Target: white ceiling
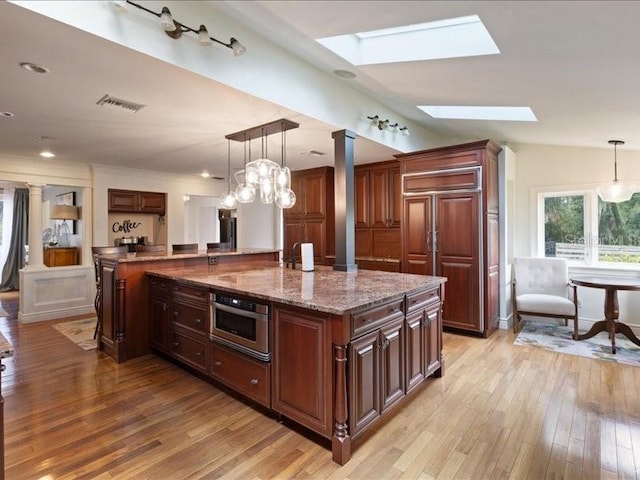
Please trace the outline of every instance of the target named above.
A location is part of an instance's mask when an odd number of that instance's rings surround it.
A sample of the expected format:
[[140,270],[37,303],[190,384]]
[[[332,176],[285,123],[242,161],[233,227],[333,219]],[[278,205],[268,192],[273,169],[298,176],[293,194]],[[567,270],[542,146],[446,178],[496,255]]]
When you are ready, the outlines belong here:
[[[491,139],[512,144],[528,143],[606,148],[608,138],[625,139],[627,149],[640,149],[640,89],[636,88],[640,72],[640,2],[556,2],[495,1],[491,2],[353,1],[281,1],[201,2],[201,8],[219,10],[322,70],[348,69],[358,76],[349,83],[397,113],[445,138],[474,140]],[[283,117],[302,124],[288,133],[287,163],[294,169],[332,163],[333,143],[329,133],[346,127],[330,125],[248,95],[201,76],[57,22],[5,1],[0,5],[0,110],[15,113],[13,118],[0,118],[0,154],[33,158],[44,144],[37,136],[57,137],[52,146],[60,159],[195,174],[206,168],[214,175],[225,176],[227,153],[226,134]],[[314,38],[455,17],[478,14],[501,51],[500,55],[383,65],[353,67],[315,42]],[[433,120],[415,107],[426,104],[531,106],[539,122]],[[142,98],[150,105],[137,114],[94,105],[106,93],[135,101]],[[368,161],[388,160],[396,151],[358,136],[355,155]],[[34,62],[51,69],[48,75],[37,75],[20,68],[18,62]],[[233,150],[234,163],[241,163],[242,150]],[[328,153],[323,158],[307,154],[311,149]],[[159,12],[163,3],[153,5]]]

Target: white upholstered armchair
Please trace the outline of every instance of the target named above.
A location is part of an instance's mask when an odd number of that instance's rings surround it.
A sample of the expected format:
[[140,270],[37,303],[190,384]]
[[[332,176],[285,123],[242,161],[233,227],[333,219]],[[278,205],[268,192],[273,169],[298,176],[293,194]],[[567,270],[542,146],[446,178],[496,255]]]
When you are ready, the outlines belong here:
[[514,332],[518,332],[522,326],[522,320],[521,315],[530,315],[544,317],[564,318],[566,326],[569,319],[573,319],[574,325],[573,339],[576,339],[578,334],[578,320],[577,287],[571,284],[569,278],[567,260],[560,258],[533,258],[517,257],[513,259],[512,270],[512,286],[513,320]]

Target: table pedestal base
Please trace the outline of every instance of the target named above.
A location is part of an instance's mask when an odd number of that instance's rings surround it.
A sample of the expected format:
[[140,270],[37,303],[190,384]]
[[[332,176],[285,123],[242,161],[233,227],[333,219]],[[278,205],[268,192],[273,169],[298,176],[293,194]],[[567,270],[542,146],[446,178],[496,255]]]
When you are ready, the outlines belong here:
[[627,337],[633,343],[640,346],[640,341],[629,326],[625,324],[616,322],[619,316],[619,310],[617,296],[617,289],[613,288],[606,288],[605,297],[605,304],[604,308],[605,320],[595,322],[589,331],[584,334],[578,335],[577,340],[582,340],[590,338],[603,331],[608,332],[611,339],[612,347],[612,353],[616,354],[615,337],[615,333],[621,333]]

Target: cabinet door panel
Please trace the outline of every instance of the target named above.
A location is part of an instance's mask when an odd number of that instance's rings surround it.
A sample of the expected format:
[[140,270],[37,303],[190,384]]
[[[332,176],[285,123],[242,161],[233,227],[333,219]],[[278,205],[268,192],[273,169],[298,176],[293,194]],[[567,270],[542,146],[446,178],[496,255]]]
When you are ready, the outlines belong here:
[[302,181],[301,193],[302,193],[304,213],[309,216],[326,216],[326,189],[325,172],[314,174],[310,174],[305,176]]
[[356,171],[354,174],[354,189],[355,227],[369,227],[369,200],[370,196],[369,183],[369,171]]
[[276,307],[273,314],[274,338],[273,355],[274,381],[272,391],[272,408],[327,438],[332,433],[332,410],[331,385],[333,360],[329,323],[326,314],[315,314],[301,310]]
[[381,388],[382,397],[381,402],[382,412],[406,394],[405,393],[405,348],[404,325],[404,317],[397,321],[381,329],[381,379],[382,383]]
[[314,263],[322,264],[325,256],[327,254],[326,249],[326,221],[323,219],[308,219],[304,221],[304,241],[313,244],[314,256]]
[[170,323],[169,316],[169,300],[168,295],[154,295],[152,294],[150,302],[150,319],[151,323],[150,327],[151,331],[151,336],[150,341],[152,346],[162,351],[166,352],[168,351],[169,333],[169,327]]
[[374,331],[351,342],[349,353],[350,390],[352,394],[349,398],[349,428],[352,434],[356,434],[372,421],[380,415],[379,375],[379,351],[378,344],[379,338],[378,331]]
[[138,211],[139,207],[139,197],[138,192],[132,191],[108,190],[109,211],[130,213]]
[[424,317],[425,329],[424,327],[425,355],[425,376],[429,376],[438,370],[441,366],[442,336],[440,305],[425,311]]
[[405,262],[402,269],[406,273],[413,273],[427,275],[433,275],[433,262],[431,248],[431,242],[429,236],[432,232],[431,223],[432,216],[431,211],[431,197],[421,197],[417,198],[406,198],[404,204],[404,254]]
[[422,382],[424,379],[425,353],[423,329],[423,322],[424,312],[420,310],[407,316],[406,323],[406,360],[407,393]]
[[460,261],[441,261],[436,275],[447,277],[446,289],[452,293],[449,300],[444,303],[443,314],[443,325],[478,332],[482,332],[482,323],[480,317],[478,287],[478,271],[477,262],[473,261],[468,262]]
[[370,174],[371,196],[370,194],[371,216],[371,227],[387,227],[390,222],[390,217],[388,209],[389,182],[388,169],[382,170],[372,170]]
[[163,215],[165,214],[165,193],[145,192],[140,192],[140,212],[145,213],[153,213]]
[[465,193],[463,194],[446,194],[437,196],[437,206],[436,274],[448,277],[447,288],[456,294],[457,302],[444,302],[443,324],[447,326],[478,332],[482,331],[483,327],[479,305],[479,260],[478,193]]
[[389,169],[389,191],[388,195],[389,203],[389,213],[392,227],[400,227],[402,216],[402,178],[399,167]]

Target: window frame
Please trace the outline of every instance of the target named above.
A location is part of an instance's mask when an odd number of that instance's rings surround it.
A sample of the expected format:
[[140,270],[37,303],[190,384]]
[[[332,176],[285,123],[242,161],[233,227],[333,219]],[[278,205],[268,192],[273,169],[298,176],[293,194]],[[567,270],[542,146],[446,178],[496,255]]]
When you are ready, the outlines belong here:
[[606,262],[598,260],[599,221],[598,214],[598,195],[594,186],[554,187],[536,189],[533,193],[535,199],[532,203],[534,207],[534,217],[536,221],[536,230],[534,242],[534,249],[536,256],[545,257],[545,198],[568,196],[584,196],[584,239],[586,247],[584,260],[567,259],[570,268],[582,270],[609,270],[613,272],[617,271],[632,270],[637,271],[640,266],[638,263],[615,262]]

